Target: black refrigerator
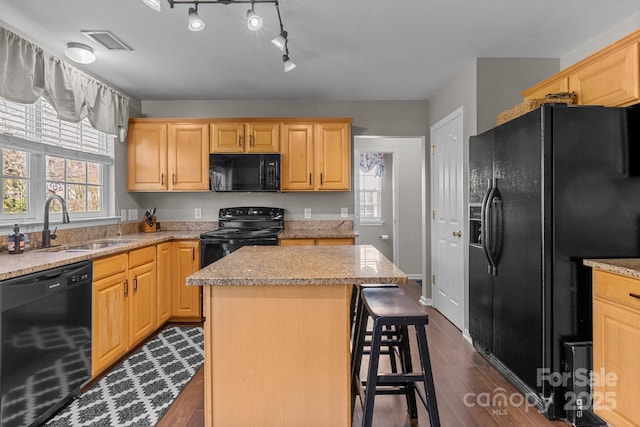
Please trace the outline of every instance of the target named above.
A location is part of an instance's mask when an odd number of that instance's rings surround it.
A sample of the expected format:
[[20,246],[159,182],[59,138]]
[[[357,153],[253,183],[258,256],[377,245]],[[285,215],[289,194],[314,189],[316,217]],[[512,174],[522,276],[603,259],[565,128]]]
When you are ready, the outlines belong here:
[[565,382],[555,375],[565,372],[564,342],[592,341],[591,270],[581,264],[584,258],[640,257],[640,182],[637,158],[639,109],[556,105],[547,105],[470,139],[469,148],[469,331],[475,347],[550,419],[565,418]]

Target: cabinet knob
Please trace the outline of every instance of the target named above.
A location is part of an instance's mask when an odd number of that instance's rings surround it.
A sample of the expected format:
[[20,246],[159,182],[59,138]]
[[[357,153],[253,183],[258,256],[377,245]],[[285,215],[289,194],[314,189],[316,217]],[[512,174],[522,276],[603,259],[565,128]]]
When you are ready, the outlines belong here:
[[124,296],[125,298],[128,297],[128,280],[127,278],[124,282]]
[[161,173],[161,185],[164,186],[164,173]]
[[242,145],[242,137],[240,134],[238,137],[238,147],[241,147]]

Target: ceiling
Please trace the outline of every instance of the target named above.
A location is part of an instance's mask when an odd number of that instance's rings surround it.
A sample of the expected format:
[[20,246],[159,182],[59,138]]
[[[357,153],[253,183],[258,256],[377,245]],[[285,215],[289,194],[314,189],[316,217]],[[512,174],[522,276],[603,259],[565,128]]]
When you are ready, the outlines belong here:
[[[385,0],[279,0],[284,27],[288,31],[290,56],[298,67],[287,73],[283,72],[282,53],[269,42],[280,31],[274,4],[257,3],[254,8],[265,20],[260,32],[249,32],[244,21],[249,4],[199,4],[199,15],[206,24],[204,31],[192,32],[187,29],[188,5],[176,4],[173,9],[163,0],[161,12],[154,11],[139,0],[0,0],[1,19],[11,29],[56,55],[62,56],[67,42],[80,42],[93,46],[98,59],[93,64],[78,67],[109,82],[127,93],[142,100],[426,100],[474,57],[547,57],[558,58],[640,11],[639,0]],[[79,30],[109,30],[134,51],[110,51],[86,38]]]

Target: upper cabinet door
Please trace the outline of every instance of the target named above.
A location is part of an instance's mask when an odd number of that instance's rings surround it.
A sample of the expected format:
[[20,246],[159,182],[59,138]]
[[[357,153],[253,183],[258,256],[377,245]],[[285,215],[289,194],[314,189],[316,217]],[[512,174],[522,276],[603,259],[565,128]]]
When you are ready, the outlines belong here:
[[245,124],[242,122],[222,122],[211,124],[211,138],[210,153],[241,153],[245,151]]
[[279,128],[279,122],[250,122],[245,124],[245,134],[246,138],[245,145],[245,151],[251,153],[277,153],[280,151]]
[[129,128],[128,137],[128,164],[127,187],[128,191],[159,191],[168,189],[167,164],[167,125],[163,123],[132,123]]
[[209,190],[209,125],[205,123],[197,123],[177,124],[169,123],[168,128],[169,136],[168,140],[169,186],[170,190],[179,191]]
[[308,191],[314,189],[313,163],[314,153],[313,147],[314,141],[314,127],[313,123],[301,123],[289,124],[282,124],[281,168],[281,191]]
[[350,123],[319,123],[317,126],[316,149],[315,153],[316,189],[334,191],[341,190],[350,191],[351,159],[351,148],[350,127]]
[[578,103],[588,105],[625,106],[637,103],[640,98],[640,91],[639,44],[635,43],[612,53],[607,56],[580,69],[569,76],[569,89],[578,93]]

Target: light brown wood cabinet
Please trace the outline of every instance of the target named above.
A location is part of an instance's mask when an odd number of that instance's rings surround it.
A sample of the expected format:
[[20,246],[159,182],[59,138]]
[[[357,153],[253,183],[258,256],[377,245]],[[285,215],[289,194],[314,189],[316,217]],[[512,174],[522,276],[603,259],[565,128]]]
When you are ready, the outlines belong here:
[[92,324],[92,373],[94,377],[106,369],[153,332],[156,328],[155,310],[156,286],[156,252],[155,245],[125,253],[102,258],[93,261]]
[[204,121],[193,121],[195,122],[140,119],[130,119],[129,124],[128,142],[127,191],[209,191],[209,123]]
[[210,153],[278,153],[280,149],[279,126],[279,121],[269,120],[246,122],[241,121],[219,122],[215,122],[211,124],[211,134]]
[[640,426],[640,407],[637,402],[640,398],[640,336],[640,280],[630,277],[594,269],[593,274],[594,297],[593,302],[593,361],[594,383],[594,403],[595,413],[603,418],[612,426]]
[[129,331],[129,348],[132,348],[152,333],[156,328],[156,250],[155,245],[143,248],[129,251],[129,271],[128,275],[129,281],[128,297],[129,313],[128,319]]
[[535,85],[527,89],[522,93],[525,99],[543,99],[548,93],[567,92],[575,92],[576,96],[575,103],[583,105],[628,106],[640,102],[640,30],[639,30]]
[[96,377],[128,352],[128,329],[127,325],[128,317],[127,291],[128,283],[128,257],[126,253],[93,260],[92,309],[92,377]]
[[157,273],[156,290],[156,322],[158,328],[164,325],[171,317],[172,304],[171,303],[171,281],[172,259],[171,242],[164,242],[157,245],[156,250],[156,269]]
[[351,149],[350,120],[337,120],[322,122],[299,122],[283,123],[282,128],[281,155],[281,191],[349,191],[351,184]]
[[186,286],[186,277],[192,274],[200,269],[199,245],[199,241],[186,241],[172,241],[172,319],[178,319],[184,321],[200,321],[202,316],[202,288],[199,286]]
[[317,239],[280,239],[279,244],[282,246],[294,246],[317,245],[355,245],[355,238],[319,238]]

